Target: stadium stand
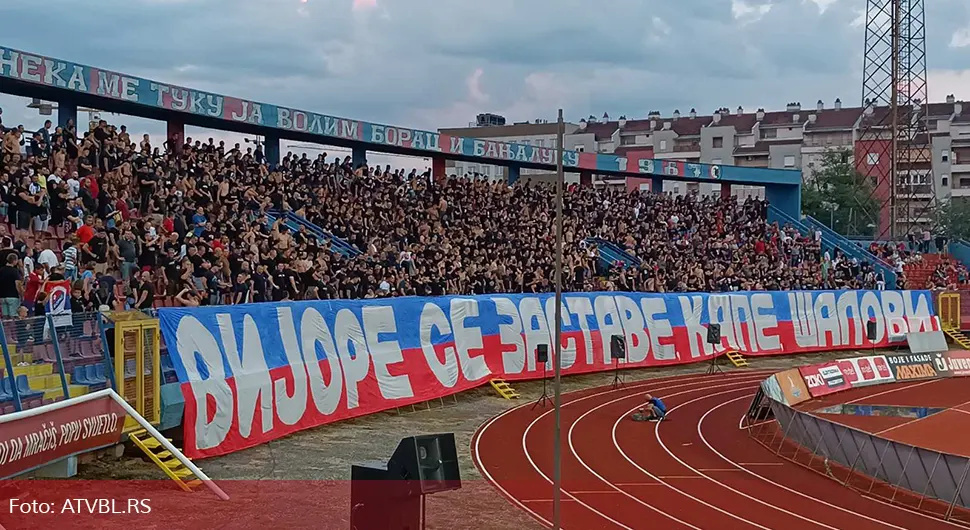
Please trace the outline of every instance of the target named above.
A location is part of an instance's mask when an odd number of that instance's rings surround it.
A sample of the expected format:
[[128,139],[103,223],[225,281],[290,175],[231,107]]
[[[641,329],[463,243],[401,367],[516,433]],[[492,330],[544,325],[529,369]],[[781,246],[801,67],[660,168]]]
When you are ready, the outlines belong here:
[[[21,304],[10,303],[10,318],[34,314],[43,281],[60,277],[78,281],[71,306],[85,310],[228,304],[280,300],[549,291],[553,288],[551,188],[524,182],[511,186],[464,176],[435,178],[429,173],[353,166],[349,159],[287,155],[274,171],[264,164],[261,150],[187,138],[183,145],[157,144],[147,134],[136,140],[125,129],[103,122],[79,136],[73,127],[37,135],[26,141],[20,128],[4,132],[1,211],[8,219],[0,253],[20,256]],[[758,200],[604,190],[572,185],[567,191],[565,209],[565,288],[572,291],[619,290],[667,292],[879,287],[885,280],[872,264],[834,248],[823,251],[816,233],[767,221],[767,204]]]

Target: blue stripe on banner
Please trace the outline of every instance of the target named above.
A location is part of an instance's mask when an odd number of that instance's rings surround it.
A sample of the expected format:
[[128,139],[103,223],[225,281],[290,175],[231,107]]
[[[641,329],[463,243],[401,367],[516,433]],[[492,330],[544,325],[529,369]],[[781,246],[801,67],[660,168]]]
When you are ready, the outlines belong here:
[[[536,378],[542,373],[534,358],[537,344],[551,345],[555,311],[553,294],[291,302],[193,308],[160,308],[161,328],[186,399],[186,445],[191,456],[211,456],[245,448],[310,426],[449,395],[499,377],[511,380]],[[614,335],[624,338],[628,354],[621,364],[628,367],[662,366],[700,361],[731,348],[751,356],[870,347],[864,327],[869,319],[878,323],[876,345],[886,344],[888,336],[937,328],[930,291],[813,291],[809,292],[751,292],[716,294],[576,293],[563,295],[563,369],[566,375],[612,369],[609,342]],[[705,341],[709,323],[721,324],[721,343],[713,346]],[[308,408],[308,391],[316,405]]]

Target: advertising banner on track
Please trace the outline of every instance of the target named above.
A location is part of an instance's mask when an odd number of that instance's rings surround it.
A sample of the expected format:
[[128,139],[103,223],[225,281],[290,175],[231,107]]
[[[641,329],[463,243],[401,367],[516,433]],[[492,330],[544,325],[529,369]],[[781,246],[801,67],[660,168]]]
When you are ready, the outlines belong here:
[[776,399],[790,406],[794,406],[808,400],[812,397],[797,367],[773,375],[769,380],[774,380],[780,392],[781,399]]
[[954,376],[970,376],[970,351],[948,351],[950,352],[939,353],[934,355],[934,366],[937,372],[943,377]]
[[908,381],[937,378],[946,376],[948,374],[940,373],[936,367],[936,360],[934,354],[899,354],[885,356],[896,381]]
[[889,383],[894,381],[893,372],[884,354],[883,355],[866,356],[844,359],[840,359],[836,361],[847,383],[853,388],[868,385]]
[[830,394],[851,388],[837,362],[829,362],[799,367],[798,370],[802,377],[812,397],[818,397]]
[[[506,295],[292,302],[189,308],[160,308],[161,328],[185,398],[185,449],[190,457],[214,456],[244,449],[309,427],[447,396],[487,383],[491,379],[522,380],[542,377],[534,352],[539,344],[551,345],[555,311],[553,294]],[[566,293],[562,305],[562,369],[566,375],[612,370],[609,345],[612,335],[624,337],[627,355],[622,367],[665,366],[703,361],[730,348],[752,356],[850,349],[867,345],[865,323],[873,318],[877,323],[877,344],[886,344],[888,336],[911,330],[935,329],[936,323],[929,291],[810,291],[665,294],[649,293]],[[719,345],[706,344],[707,325],[720,323],[722,340]],[[552,370],[552,355],[545,368]]]
[[9,416],[0,416],[0,480],[12,477],[69,456],[120,443],[126,417],[125,410],[110,397],[77,403],[31,416],[13,419]]

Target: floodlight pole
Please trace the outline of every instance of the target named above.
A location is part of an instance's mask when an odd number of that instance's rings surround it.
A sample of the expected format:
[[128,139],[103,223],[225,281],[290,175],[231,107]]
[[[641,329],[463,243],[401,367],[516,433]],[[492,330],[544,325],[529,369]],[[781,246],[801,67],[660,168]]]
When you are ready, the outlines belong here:
[[556,231],[555,244],[556,248],[555,271],[555,320],[554,343],[555,360],[554,371],[554,415],[553,480],[554,484],[553,501],[553,530],[561,529],[561,491],[562,487],[561,466],[561,362],[562,342],[561,338],[562,328],[562,277],[563,255],[563,216],[564,172],[563,167],[564,145],[564,132],[563,109],[558,110],[557,136],[556,216]]

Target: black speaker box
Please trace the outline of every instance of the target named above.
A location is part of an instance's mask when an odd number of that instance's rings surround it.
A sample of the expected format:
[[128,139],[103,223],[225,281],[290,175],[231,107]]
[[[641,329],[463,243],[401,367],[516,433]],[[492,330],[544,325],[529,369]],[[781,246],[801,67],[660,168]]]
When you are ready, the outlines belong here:
[[536,350],[536,361],[541,364],[548,362],[548,345],[544,344],[538,344]]
[[392,477],[411,482],[416,485],[416,493],[429,494],[461,488],[460,475],[454,433],[442,434],[415,436],[402,439],[388,463],[388,470]]
[[616,359],[625,359],[625,344],[624,337],[620,335],[613,335],[610,342],[611,358]]
[[707,342],[710,344],[720,344],[721,340],[721,336],[720,334],[721,328],[720,324],[712,323],[708,325],[707,336]]
[[870,341],[875,341],[877,337],[877,327],[875,321],[869,320],[866,327],[867,339]]

